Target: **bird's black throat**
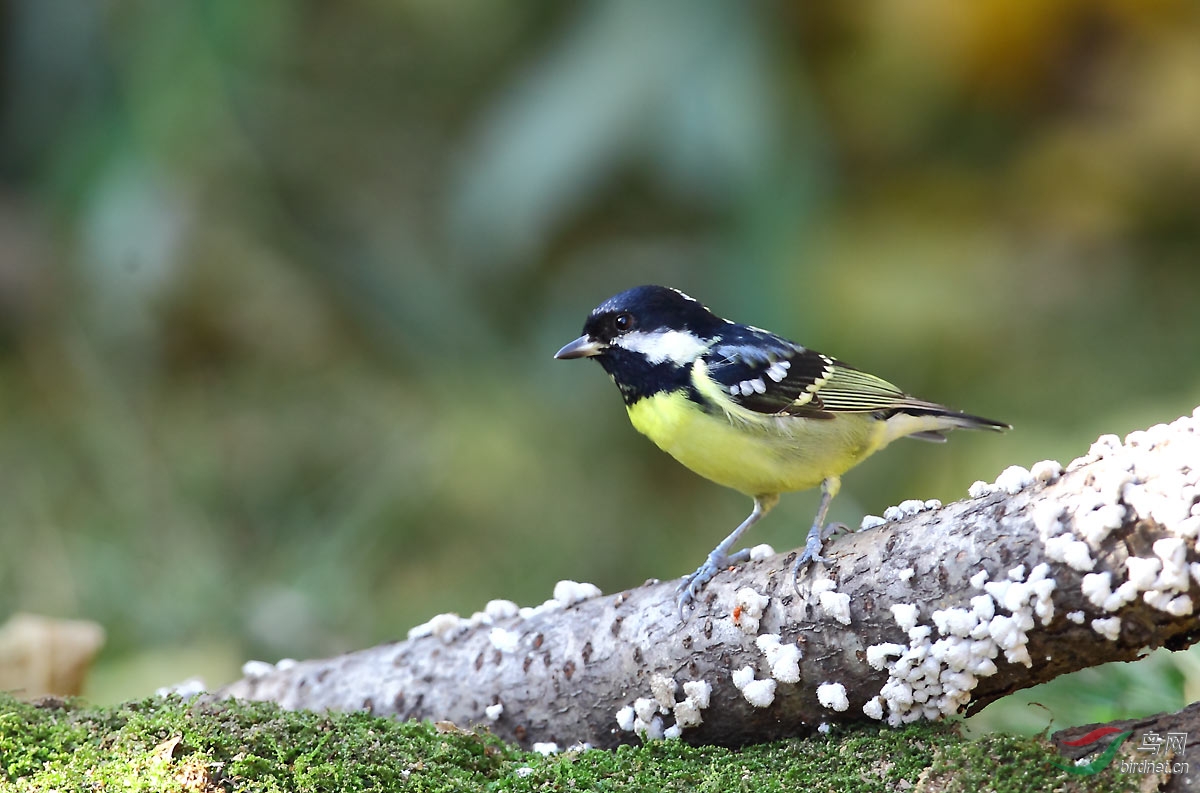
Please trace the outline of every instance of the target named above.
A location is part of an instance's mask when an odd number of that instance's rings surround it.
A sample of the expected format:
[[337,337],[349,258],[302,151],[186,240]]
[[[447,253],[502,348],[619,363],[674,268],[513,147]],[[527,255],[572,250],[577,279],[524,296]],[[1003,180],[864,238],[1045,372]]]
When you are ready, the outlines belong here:
[[692,362],[681,366],[669,361],[654,364],[648,361],[644,355],[617,347],[610,347],[595,358],[616,384],[627,407],[643,399],[657,394],[683,391],[689,399],[701,405],[708,404],[691,383]]

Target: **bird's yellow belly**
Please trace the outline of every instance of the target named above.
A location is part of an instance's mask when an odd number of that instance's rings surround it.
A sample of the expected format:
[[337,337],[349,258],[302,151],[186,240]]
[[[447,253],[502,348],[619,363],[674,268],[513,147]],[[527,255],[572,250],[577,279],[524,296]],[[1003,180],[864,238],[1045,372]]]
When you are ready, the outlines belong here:
[[866,414],[842,414],[835,420],[757,415],[745,418],[704,412],[691,405],[682,391],[642,399],[628,407],[629,418],[636,429],[685,466],[704,477],[752,497],[813,488],[829,477],[839,476],[881,447],[884,442],[884,423]]

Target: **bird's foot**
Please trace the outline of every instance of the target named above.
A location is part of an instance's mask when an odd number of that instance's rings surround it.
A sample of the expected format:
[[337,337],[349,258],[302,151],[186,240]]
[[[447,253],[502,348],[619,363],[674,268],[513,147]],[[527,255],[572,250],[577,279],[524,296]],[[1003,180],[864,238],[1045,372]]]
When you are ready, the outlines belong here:
[[810,529],[807,538],[805,547],[803,551],[793,564],[791,572],[794,591],[799,595],[798,580],[801,569],[811,562],[828,563],[830,559],[821,555],[822,545],[822,526],[814,524]]
[[853,533],[853,531],[846,523],[836,522],[825,525],[821,533],[821,539],[824,541],[838,535]]
[[749,559],[749,551],[744,549],[733,554],[726,554],[715,551],[709,554],[706,560],[695,572],[683,579],[676,589],[676,596],[680,620],[685,621],[685,608],[691,605],[705,585],[720,571],[735,565],[743,563]]

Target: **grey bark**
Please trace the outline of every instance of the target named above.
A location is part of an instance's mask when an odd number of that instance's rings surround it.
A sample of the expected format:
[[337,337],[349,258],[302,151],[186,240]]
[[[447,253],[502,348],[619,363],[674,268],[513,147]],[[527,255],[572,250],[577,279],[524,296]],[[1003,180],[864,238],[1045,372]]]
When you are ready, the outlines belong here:
[[[1154,647],[1186,648],[1200,637],[1200,626],[1191,604],[1200,604],[1200,503],[1200,409],[1192,416],[1130,436],[1124,444],[1108,435],[1058,477],[1055,465],[1038,464],[1034,476],[1008,471],[988,493],[836,539],[825,547],[831,562],[802,573],[797,594],[789,573],[795,551],[722,572],[707,585],[690,617],[680,624],[674,597],[676,582],[656,582],[568,606],[379,646],[328,659],[260,667],[211,696],[271,700],[290,708],[351,710],[488,727],[505,740],[605,747],[638,740],[621,708],[637,705],[637,727],[653,733],[678,721],[687,742],[735,745],[806,733],[825,722],[870,721],[869,713],[895,723],[957,711],[973,712],[1004,695],[1084,667],[1134,658]],[[787,659],[764,634],[775,634],[802,653],[795,683]],[[899,625],[891,606],[916,605],[917,630]],[[756,627],[753,599],[743,587],[770,598]],[[703,680],[712,687],[707,708],[695,686],[683,690],[682,683]],[[747,687],[731,673],[746,666],[758,682]],[[849,708],[841,710],[837,688],[826,683],[842,685]],[[984,570],[992,591],[980,587]]]

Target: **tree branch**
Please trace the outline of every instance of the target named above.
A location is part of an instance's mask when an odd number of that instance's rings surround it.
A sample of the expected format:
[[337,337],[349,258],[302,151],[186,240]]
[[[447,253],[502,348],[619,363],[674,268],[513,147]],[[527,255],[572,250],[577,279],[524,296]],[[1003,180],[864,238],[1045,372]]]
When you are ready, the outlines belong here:
[[885,524],[840,538],[825,549],[833,560],[802,575],[797,594],[788,573],[795,552],[749,563],[713,578],[690,617],[679,624],[673,582],[653,582],[619,594],[583,599],[565,583],[555,590],[560,599],[513,616],[500,604],[468,621],[441,614],[408,639],[325,660],[247,666],[245,676],[213,696],[273,700],[288,708],[366,710],[400,717],[485,725],[508,741],[606,746],[679,730],[686,741],[733,745],[804,733],[825,722],[882,719],[894,724],[977,709],[1007,694],[1088,666],[1140,657],[1147,647],[1185,648],[1200,638],[1194,607],[1200,597],[1200,408],[1191,416],[1119,439],[1105,435],[1064,471],[1054,462],[1006,470],[991,487],[977,482],[970,499],[930,510],[912,501],[890,510]]

